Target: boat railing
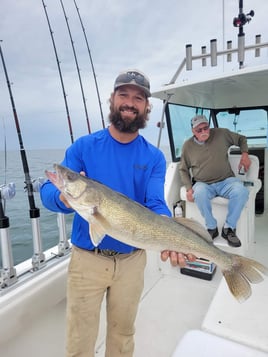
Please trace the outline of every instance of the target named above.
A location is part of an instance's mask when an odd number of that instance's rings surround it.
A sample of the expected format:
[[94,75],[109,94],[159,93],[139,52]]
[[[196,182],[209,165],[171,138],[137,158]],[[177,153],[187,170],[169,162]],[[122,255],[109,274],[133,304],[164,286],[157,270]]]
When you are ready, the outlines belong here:
[[[244,33],[238,35],[238,44],[237,48],[232,48],[232,41],[227,41],[227,49],[219,51],[217,49],[217,40],[213,38],[210,42],[210,50],[208,53],[206,46],[201,46],[201,54],[197,55],[192,55],[192,45],[187,43],[186,48],[186,55],[179,66],[175,73],[169,82],[165,84],[165,86],[174,85],[179,77],[183,70],[190,71],[193,69],[193,61],[201,61],[202,67],[206,67],[209,57],[210,61],[211,67],[217,67],[218,57],[222,57],[224,61],[224,55],[227,62],[232,62],[234,53],[237,53],[237,57],[239,64],[239,69],[244,68],[244,64],[245,54],[246,51],[255,51],[255,57],[261,57],[261,49],[268,48],[268,42],[261,42],[261,35],[255,35],[255,44],[251,45],[245,46],[245,38]],[[163,108],[161,118],[158,124],[159,130],[158,140],[157,143],[157,147],[160,147],[161,138],[164,125],[164,122],[166,107],[169,101],[173,94],[171,93],[167,93],[167,98],[163,102]]]
[[65,215],[61,213],[57,213],[57,222],[59,233],[59,238],[58,245],[52,249],[54,250],[47,255],[43,250],[40,229],[39,217],[35,218],[31,218],[32,228],[33,252],[32,258],[17,271],[13,258],[11,242],[9,231],[9,218],[5,215],[3,203],[7,199],[13,198],[15,194],[15,187],[11,185],[2,185],[0,189],[0,245],[1,249],[2,265],[0,269],[0,291],[14,284],[18,281],[19,276],[23,275],[27,272],[34,272],[39,270],[46,266],[46,263],[53,258],[57,258],[69,254],[71,248],[67,234],[66,228]]
[[261,43],[261,35],[259,34],[255,36],[255,44],[245,46],[245,35],[243,34],[238,36],[238,44],[237,48],[232,48],[232,41],[227,41],[227,49],[219,51],[217,49],[217,40],[215,39],[210,40],[210,50],[208,53],[206,45],[201,47],[201,54],[197,55],[192,55],[192,45],[187,43],[186,48],[186,55],[180,65],[171,79],[167,84],[168,85],[175,84],[179,76],[184,69],[188,71],[192,70],[192,63],[197,60],[201,60],[202,64],[202,68],[207,66],[207,59],[211,58],[210,59],[211,68],[217,66],[218,57],[226,56],[226,62],[232,62],[232,55],[237,52],[237,57],[239,64],[240,69],[244,68],[245,52],[255,50],[255,57],[260,57],[262,48],[268,48],[268,42]]

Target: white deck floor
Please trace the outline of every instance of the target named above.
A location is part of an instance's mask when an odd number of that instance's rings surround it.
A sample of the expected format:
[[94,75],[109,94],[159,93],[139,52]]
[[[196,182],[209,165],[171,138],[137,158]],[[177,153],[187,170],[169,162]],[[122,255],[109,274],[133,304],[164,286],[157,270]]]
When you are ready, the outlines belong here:
[[[136,340],[135,357],[171,357],[178,343],[186,332],[193,329],[201,330],[203,321],[222,278],[221,272],[217,270],[211,282],[183,275],[175,268],[171,268],[169,263],[160,262],[158,254],[149,253],[145,277],[145,288],[140,306],[136,323]],[[28,324],[20,335],[12,342],[0,347],[0,356],[11,357],[25,356],[30,357],[64,357],[65,313],[65,304],[60,302],[49,314],[46,312],[40,316],[39,324],[32,326]],[[256,225],[257,229],[256,238],[257,242],[250,255],[265,264],[268,256],[268,241],[266,231],[268,217],[267,213],[256,218]],[[101,326],[100,335],[97,345],[96,357],[104,357],[105,325],[104,322]],[[40,341],[44,341],[43,348],[40,348]]]
[[[171,356],[178,341],[187,330],[194,328],[200,328],[206,312],[221,278],[221,273],[217,271],[212,281],[206,281],[186,276],[181,274],[178,268],[171,268],[168,263],[160,263],[158,254],[152,253],[148,253],[148,262],[145,277],[145,288],[139,310],[136,323],[136,345],[134,357],[164,357]],[[103,357],[105,349],[104,342],[104,336],[99,340],[96,356]],[[156,266],[156,260],[160,270],[151,267]],[[104,335],[104,327],[103,325],[101,335]]]
[[[171,268],[169,263],[160,263],[158,256],[153,253],[149,253],[146,275],[145,290],[140,306],[136,324],[136,340],[135,357],[170,357],[174,351],[177,344],[188,330],[202,328],[202,324],[215,294],[222,279],[221,273],[218,268],[211,282],[187,276],[180,274],[178,268]],[[256,243],[252,248],[248,255],[267,265],[268,249],[267,225],[268,217],[267,212],[264,214],[256,217]],[[104,357],[104,341],[102,338],[96,356]],[[229,251],[237,252],[239,250],[232,247]],[[159,265],[159,270],[153,269],[155,265]]]

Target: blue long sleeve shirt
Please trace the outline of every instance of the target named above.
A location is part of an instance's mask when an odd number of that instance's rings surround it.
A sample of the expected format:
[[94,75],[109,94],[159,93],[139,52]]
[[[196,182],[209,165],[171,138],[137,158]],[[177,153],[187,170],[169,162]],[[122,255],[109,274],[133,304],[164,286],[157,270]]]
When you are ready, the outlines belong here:
[[[170,212],[164,200],[164,184],[166,168],[166,162],[164,156],[161,151],[152,145],[140,135],[129,143],[121,143],[115,140],[110,134],[108,129],[103,130],[82,137],[75,141],[66,151],[62,165],[67,167],[77,172],[85,171],[86,176],[96,180],[140,203],[156,213],[171,216]],[[89,223],[75,212],[73,223],[71,239],[73,244],[83,249],[92,250],[95,248],[90,238],[89,231]],[[74,211],[66,207],[59,198],[59,191],[48,179],[41,188],[40,193],[43,205],[48,209],[56,212],[69,213]],[[125,244],[107,235],[106,235],[99,245],[99,249],[111,249],[123,253],[129,253],[137,248]]]

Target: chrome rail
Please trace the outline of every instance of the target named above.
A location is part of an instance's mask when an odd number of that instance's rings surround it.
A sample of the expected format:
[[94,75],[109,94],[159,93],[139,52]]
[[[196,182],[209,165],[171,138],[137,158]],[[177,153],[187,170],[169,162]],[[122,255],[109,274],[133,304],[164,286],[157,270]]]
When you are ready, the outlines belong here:
[[192,62],[198,60],[202,60],[202,65],[204,68],[207,64],[207,58],[210,58],[210,62],[212,67],[217,66],[217,61],[218,57],[226,55],[226,61],[231,63],[232,59],[232,54],[237,53],[237,57],[239,64],[239,69],[244,68],[244,64],[245,52],[255,50],[255,57],[260,57],[262,48],[268,48],[268,42],[261,43],[261,35],[255,35],[255,44],[251,45],[245,46],[245,36],[238,36],[238,44],[237,48],[232,48],[232,41],[227,41],[227,50],[217,51],[217,40],[215,39],[210,40],[210,52],[207,52],[206,46],[201,46],[201,55],[192,55],[192,45],[187,43],[186,48],[186,56],[183,60],[175,73],[167,85],[174,84],[178,78],[180,74],[184,68],[188,71],[192,70]]
[[[19,274],[16,269],[13,258],[11,241],[10,236],[9,218],[5,215],[3,201],[5,205],[5,200],[13,198],[15,195],[15,184],[0,185],[0,242],[2,263],[2,267],[0,267],[0,291],[13,285],[18,281],[21,275],[25,275],[26,271],[32,273],[45,267],[48,260],[65,256],[70,253],[71,247],[67,235],[65,215],[61,213],[57,213],[57,222],[59,234],[59,242],[54,251],[53,255],[48,257],[43,250],[40,229],[40,224],[39,219],[31,218],[32,226],[33,255],[25,270],[24,268]],[[40,188],[40,185],[34,188],[34,192],[38,192]]]

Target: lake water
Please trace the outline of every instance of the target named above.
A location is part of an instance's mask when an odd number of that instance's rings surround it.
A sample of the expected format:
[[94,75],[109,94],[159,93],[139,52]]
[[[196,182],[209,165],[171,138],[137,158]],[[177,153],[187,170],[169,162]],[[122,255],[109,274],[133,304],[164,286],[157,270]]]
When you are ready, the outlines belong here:
[[[7,151],[7,158],[5,166],[5,156],[4,152],[0,152],[0,184],[15,182],[16,190],[15,197],[5,201],[5,214],[9,219],[9,234],[11,241],[13,252],[13,257],[15,265],[24,260],[32,257],[33,253],[32,232],[32,225],[29,213],[29,205],[27,193],[25,191],[25,178],[22,165],[20,151]],[[53,163],[57,162],[61,162],[64,154],[64,150],[51,150],[31,150],[27,151],[27,159],[31,178],[35,179],[39,177],[45,178],[44,169],[53,169]],[[38,192],[34,193],[35,206],[40,209],[40,227],[43,251],[57,244],[59,237],[57,223],[57,214],[49,211],[42,206]],[[67,231],[69,235],[70,233],[72,216],[67,219]],[[0,257],[0,267],[1,265],[2,257]]]
[[[27,194],[25,191],[25,180],[20,151],[8,151],[5,158],[5,153],[0,150],[0,186],[7,183],[15,183],[16,189],[16,195],[11,199],[5,201],[5,214],[9,219],[9,234],[12,246],[14,263],[15,265],[27,259],[31,258],[33,254],[32,231],[32,227],[29,212],[29,204]],[[40,177],[45,178],[44,169],[53,170],[53,163],[58,163],[62,161],[64,154],[64,149],[47,149],[45,150],[31,150],[27,151],[27,159],[29,167],[29,172],[32,179],[36,179]],[[40,200],[39,193],[34,193],[35,206],[40,209],[40,227],[43,250],[49,249],[58,243],[59,237],[57,222],[57,214],[47,210],[43,206]],[[70,236],[71,229],[72,215],[66,215],[66,225],[68,237]],[[162,149],[167,158],[167,161],[170,161],[170,155],[167,147],[163,147]],[[2,257],[0,253],[0,269],[2,265]]]

